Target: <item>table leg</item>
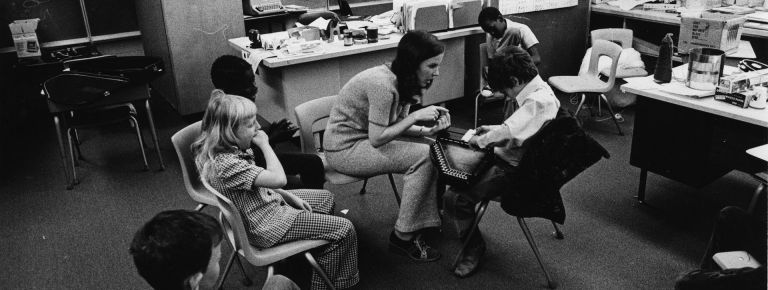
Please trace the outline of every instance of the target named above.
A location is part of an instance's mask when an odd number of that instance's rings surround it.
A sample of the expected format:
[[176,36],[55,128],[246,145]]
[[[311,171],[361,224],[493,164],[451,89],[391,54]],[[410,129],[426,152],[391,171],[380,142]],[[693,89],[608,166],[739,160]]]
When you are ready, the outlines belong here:
[[[161,166],[161,170],[164,170],[165,168],[164,162],[161,153],[158,139],[153,119],[153,115],[151,110],[150,103],[149,99],[146,99],[145,104],[150,129],[153,139],[154,146]],[[150,94],[149,88],[147,88],[147,93]]]
[[644,203],[646,182],[647,180],[647,170],[642,168],[641,169],[640,179],[639,182],[638,193],[636,197],[638,201],[638,203],[642,204]]
[[63,143],[63,139],[62,135],[61,130],[60,120],[58,116],[54,115],[53,117],[57,139],[59,147],[59,151],[67,184],[66,187],[67,190],[71,190],[75,182],[71,181],[69,173],[67,169],[68,165],[66,161],[65,149]]

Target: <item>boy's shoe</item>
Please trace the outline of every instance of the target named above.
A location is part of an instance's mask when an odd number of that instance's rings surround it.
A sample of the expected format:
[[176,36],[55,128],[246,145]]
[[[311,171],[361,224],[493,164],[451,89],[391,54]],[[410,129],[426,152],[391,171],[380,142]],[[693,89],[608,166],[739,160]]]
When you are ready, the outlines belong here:
[[395,250],[399,253],[405,255],[414,261],[419,262],[431,262],[439,259],[441,255],[440,255],[439,251],[428,246],[423,239],[421,235],[418,235],[413,239],[409,241],[400,239],[392,232],[389,238],[389,246],[391,250]]
[[476,234],[461,254],[456,264],[453,272],[457,277],[464,278],[470,276],[477,270],[481,260],[486,250],[486,246],[482,236],[477,233]]

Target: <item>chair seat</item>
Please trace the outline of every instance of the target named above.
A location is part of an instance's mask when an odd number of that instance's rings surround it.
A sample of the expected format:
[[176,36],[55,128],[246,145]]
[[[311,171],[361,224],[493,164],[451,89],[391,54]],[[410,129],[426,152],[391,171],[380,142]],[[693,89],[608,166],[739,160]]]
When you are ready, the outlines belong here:
[[553,76],[548,79],[549,84],[556,89],[565,93],[604,93],[612,89],[606,83],[593,76]]
[[332,184],[339,185],[347,184],[363,180],[363,178],[359,178],[340,173],[330,166],[327,162],[325,155],[322,153],[316,153],[321,159],[325,170],[325,174],[326,180]]
[[[618,67],[617,70],[616,74],[616,78],[644,77],[648,75],[648,73],[645,69],[641,68],[624,68]],[[609,76],[610,74],[610,68],[608,67],[600,71],[601,74],[605,76]]]
[[266,266],[294,255],[298,253],[302,253],[330,243],[326,240],[298,240],[278,245],[265,249],[260,249],[249,245],[250,248],[255,257],[246,256],[242,249],[237,250],[239,254],[249,260],[249,262],[255,266]]

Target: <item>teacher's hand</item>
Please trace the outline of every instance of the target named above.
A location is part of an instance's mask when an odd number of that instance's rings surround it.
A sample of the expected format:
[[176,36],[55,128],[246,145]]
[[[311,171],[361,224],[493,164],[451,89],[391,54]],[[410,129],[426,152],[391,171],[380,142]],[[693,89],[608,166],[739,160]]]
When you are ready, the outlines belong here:
[[421,109],[409,114],[416,121],[437,121],[441,114],[446,114],[449,112],[448,109],[441,107],[432,105]]
[[437,133],[450,127],[451,124],[450,119],[450,114],[446,112],[445,114],[440,116],[437,120],[435,125],[431,127],[428,127],[427,132],[429,135],[433,135]]

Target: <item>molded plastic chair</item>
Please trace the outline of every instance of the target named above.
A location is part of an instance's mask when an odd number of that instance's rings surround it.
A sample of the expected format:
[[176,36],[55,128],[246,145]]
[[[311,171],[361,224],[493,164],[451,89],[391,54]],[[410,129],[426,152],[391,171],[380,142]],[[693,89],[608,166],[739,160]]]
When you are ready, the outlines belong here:
[[[65,159],[61,128],[62,124],[67,136],[70,157],[71,183],[69,180],[66,189],[72,189],[79,181],[75,167],[80,165],[77,160],[82,158],[77,130],[90,128],[128,121],[135,131],[139,143],[143,161],[143,169],[148,171],[148,164],[140,128],[136,116],[136,109],[130,102],[120,103],[111,103],[103,100],[111,97],[117,99],[112,95],[121,90],[128,83],[128,79],[117,76],[105,76],[87,73],[63,72],[43,82],[43,92],[47,96],[49,110],[53,115],[62,158]],[[67,164],[64,160],[64,169],[66,175]]]
[[[203,184],[196,166],[191,149],[191,144],[201,135],[201,121],[198,121],[180,130],[170,138],[176,151],[182,173],[184,184],[188,195],[195,201],[199,203],[195,210],[200,211],[208,205],[218,207],[219,205],[214,194],[207,189]],[[226,272],[218,283],[217,290],[226,279],[227,274]],[[246,277],[243,282],[247,287],[253,283]],[[245,270],[240,263],[241,269],[245,277]],[[234,250],[230,261],[235,255]]]
[[[330,114],[332,107],[338,96],[328,96],[306,102],[295,107],[294,111],[299,127],[302,152],[312,154],[317,154],[322,160],[325,170],[325,177],[330,183],[339,185],[346,184],[363,180],[364,184],[359,192],[364,195],[368,177],[356,177],[343,174],[338,172],[328,165],[323,152],[322,143],[322,139],[326,121]],[[388,176],[397,202],[399,207],[401,200],[393,176],[390,172]],[[315,142],[316,134],[318,135],[320,142],[320,147]]]
[[[633,40],[633,30],[621,28],[608,28],[604,29],[598,29],[590,32],[591,38],[591,43],[593,43],[597,40],[605,40],[617,43],[624,49],[632,48]],[[632,77],[647,76],[648,72],[641,68],[632,68],[628,69],[617,69],[616,78],[625,78]],[[600,72],[607,76],[611,73],[608,68]]]
[[[309,251],[322,246],[327,245],[330,241],[322,240],[303,240],[290,242],[274,246],[270,248],[260,249],[253,247],[249,242],[242,218],[239,211],[229,199],[222,195],[216,190],[206,181],[202,180],[204,187],[216,197],[220,211],[220,220],[223,229],[236,252],[254,266],[268,266],[268,273],[274,272],[272,264],[300,253],[304,253],[305,257],[314,269],[319,274],[330,289],[335,289],[333,285],[328,277]],[[232,263],[237,257],[233,254],[225,267],[224,278],[228,273]],[[240,263],[239,259],[236,260]]]
[[[537,261],[543,272],[549,288],[552,289],[556,288],[556,284],[551,278],[547,271],[547,270],[542,261],[541,256],[532,234],[531,233],[524,218],[522,217],[515,217],[517,220],[520,227],[536,257]],[[481,200],[480,206],[475,209],[476,217],[473,223],[473,225],[467,237],[472,237],[478,226],[488,206],[490,199]],[[564,236],[555,222],[551,222],[555,230],[552,234],[557,239],[564,239]],[[458,262],[458,258],[461,257],[462,253],[466,248],[470,239],[465,240],[462,248],[454,261],[454,268]],[[500,202],[500,197],[496,197],[493,201]]]
[[180,130],[171,137],[172,142],[177,154],[181,168],[184,184],[187,192],[192,199],[200,204],[194,210],[199,211],[208,205],[219,206],[213,194],[204,187],[201,181],[190,146],[201,134],[201,121],[198,121]]
[[[620,135],[624,135],[619,125],[612,107],[604,94],[612,89],[615,83],[618,64],[618,60],[622,52],[621,46],[606,40],[594,40],[588,70],[585,75],[573,76],[554,76],[549,78],[548,81],[551,86],[565,93],[572,94],[581,94],[581,99],[574,115],[577,116],[583,105],[586,98],[586,94],[598,94],[601,100],[605,101]],[[601,81],[598,70],[598,61],[601,56],[608,56],[612,61],[607,82]]]
[[480,57],[479,61],[480,65],[480,82],[477,94],[475,98],[474,117],[474,128],[478,128],[478,113],[480,105],[490,102],[503,101],[503,111],[506,119],[510,103],[510,100],[503,95],[494,94],[493,89],[488,86],[486,78],[487,68],[489,56],[487,51],[488,47],[487,43],[481,43],[479,46],[479,53]]

